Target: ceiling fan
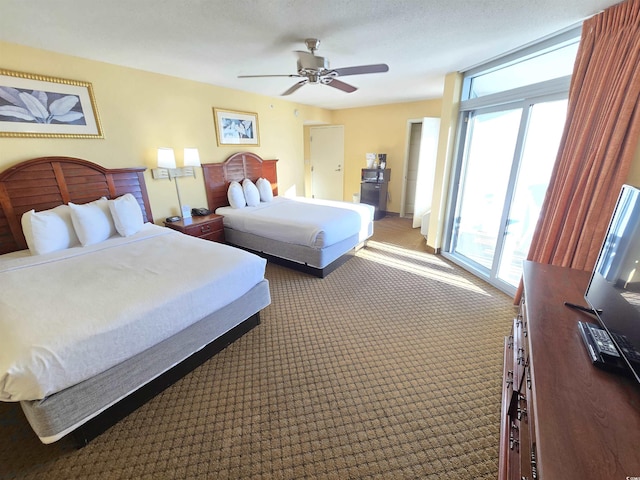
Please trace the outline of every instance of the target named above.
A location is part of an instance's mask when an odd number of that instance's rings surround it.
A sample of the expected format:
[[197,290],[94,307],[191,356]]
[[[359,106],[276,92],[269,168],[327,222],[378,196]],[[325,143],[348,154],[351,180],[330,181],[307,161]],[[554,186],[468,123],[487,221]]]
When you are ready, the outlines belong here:
[[352,93],[358,88],[338,80],[338,77],[353,75],[388,72],[389,68],[388,65],[384,64],[365,65],[332,69],[330,68],[328,59],[324,57],[316,56],[315,53],[319,46],[321,40],[313,38],[304,39],[306,46],[310,53],[302,51],[295,51],[298,55],[297,66],[297,74],[265,75],[241,75],[237,78],[280,77],[302,78],[302,79],[280,95],[284,96],[291,94],[306,84],[321,84],[331,86],[347,93]]

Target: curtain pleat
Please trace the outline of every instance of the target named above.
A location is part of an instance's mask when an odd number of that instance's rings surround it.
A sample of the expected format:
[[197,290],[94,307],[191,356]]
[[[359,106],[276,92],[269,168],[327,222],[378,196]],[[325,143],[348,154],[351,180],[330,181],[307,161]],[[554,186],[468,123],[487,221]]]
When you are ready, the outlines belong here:
[[[566,122],[550,182],[527,259],[542,263],[563,266],[590,271],[595,264],[620,189],[626,180],[640,137],[640,115],[638,103],[640,96],[640,0],[629,0],[612,7],[584,22],[570,87]],[[522,283],[515,297],[516,304],[521,299]]]

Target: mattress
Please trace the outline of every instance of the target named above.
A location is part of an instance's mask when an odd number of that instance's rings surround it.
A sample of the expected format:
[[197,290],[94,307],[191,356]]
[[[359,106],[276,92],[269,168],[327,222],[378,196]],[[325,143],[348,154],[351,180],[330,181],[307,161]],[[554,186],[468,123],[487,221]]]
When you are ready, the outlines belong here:
[[270,304],[269,282],[265,279],[252,288],[248,293],[167,339],[123,362],[87,380],[41,400],[19,402],[34,431],[43,443],[51,443],[59,439],[98,415],[133,392],[137,390],[222,335],[228,332],[241,323]]
[[228,229],[232,229],[277,241],[315,248],[324,248],[335,244],[355,235],[360,236],[362,231],[370,224],[373,218],[373,211],[365,206],[358,208],[353,204],[342,202],[321,202],[299,198],[276,197],[270,202],[261,202],[258,206],[235,209],[231,207],[221,207],[216,209],[216,213],[224,216],[224,226]]
[[0,292],[0,401],[38,400],[86,380],[161,342],[213,312],[241,297],[264,279],[265,259],[229,246],[202,240],[147,223],[140,232],[130,237],[114,237],[96,245],[74,248],[39,256],[16,255],[0,256],[0,283],[4,286]]

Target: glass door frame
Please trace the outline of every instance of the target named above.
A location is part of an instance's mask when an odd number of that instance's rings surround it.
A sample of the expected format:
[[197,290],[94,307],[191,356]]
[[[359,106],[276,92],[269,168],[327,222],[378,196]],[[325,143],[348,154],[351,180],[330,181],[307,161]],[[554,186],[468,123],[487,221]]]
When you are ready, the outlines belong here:
[[[509,295],[514,296],[516,291],[515,287],[498,277],[498,271],[508,228],[509,216],[516,186],[529,123],[533,106],[537,104],[566,99],[569,93],[565,91],[532,96],[527,98],[486,106],[469,105],[471,108],[461,110],[459,120],[458,143],[449,191],[448,207],[442,255],[449,260],[468,270]],[[514,154],[512,162],[500,220],[500,225],[491,268],[487,268],[470,259],[452,251],[456,226],[460,190],[467,161],[467,147],[472,134],[471,121],[473,115],[490,113],[516,109],[521,109],[520,124],[514,149]]]

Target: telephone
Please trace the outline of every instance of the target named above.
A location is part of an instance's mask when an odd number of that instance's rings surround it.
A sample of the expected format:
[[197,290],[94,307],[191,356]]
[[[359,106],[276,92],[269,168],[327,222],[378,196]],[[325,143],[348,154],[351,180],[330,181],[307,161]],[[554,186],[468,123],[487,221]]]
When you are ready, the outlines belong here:
[[181,217],[177,216],[172,216],[165,219],[165,221],[169,223],[174,222],[181,220]]
[[193,208],[191,211],[192,215],[195,216],[205,216],[211,214],[211,211],[205,208]]

